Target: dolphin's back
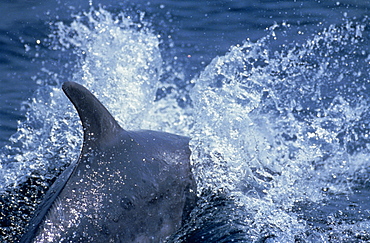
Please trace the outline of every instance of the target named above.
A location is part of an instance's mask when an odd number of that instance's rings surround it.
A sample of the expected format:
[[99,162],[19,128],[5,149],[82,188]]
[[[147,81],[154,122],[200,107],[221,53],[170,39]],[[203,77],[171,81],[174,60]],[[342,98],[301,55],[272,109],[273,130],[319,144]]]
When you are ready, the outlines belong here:
[[77,162],[69,167],[49,190],[31,222],[28,232],[23,236],[21,242],[31,242],[31,238],[38,242],[162,242],[182,225],[183,220],[195,204],[195,183],[191,172],[190,161],[189,138],[168,133],[145,130],[137,131],[126,131],[122,129],[105,107],[86,89],[81,85],[71,82],[66,82],[63,86],[63,90],[74,105],[80,117],[84,131],[84,139],[80,157]]

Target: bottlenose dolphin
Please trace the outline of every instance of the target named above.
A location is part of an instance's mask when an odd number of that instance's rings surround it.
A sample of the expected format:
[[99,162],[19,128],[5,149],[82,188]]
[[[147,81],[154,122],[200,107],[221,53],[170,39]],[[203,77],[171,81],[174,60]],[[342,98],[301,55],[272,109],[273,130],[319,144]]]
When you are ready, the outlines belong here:
[[114,118],[92,93],[82,86],[73,82],[65,82],[62,89],[76,108],[82,123],[84,136],[82,150],[76,163],[72,163],[58,178],[45,195],[29,224],[28,229],[19,242],[162,242],[179,228],[195,204],[196,200],[196,185],[192,174],[189,160],[190,152],[188,144],[189,138],[168,133],[147,130],[129,131],[123,130]]

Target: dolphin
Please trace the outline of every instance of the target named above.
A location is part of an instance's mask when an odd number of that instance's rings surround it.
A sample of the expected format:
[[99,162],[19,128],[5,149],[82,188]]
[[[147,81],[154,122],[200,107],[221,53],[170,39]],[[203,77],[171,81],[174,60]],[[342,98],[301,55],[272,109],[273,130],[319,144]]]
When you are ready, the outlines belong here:
[[29,224],[20,242],[138,242],[142,243],[151,242],[163,242],[180,228],[196,203],[196,184],[191,171],[190,161],[189,138],[168,133],[148,130],[130,131],[125,131],[93,94],[81,85],[73,82],[66,82],[62,85],[63,90],[78,112],[83,128],[83,145],[77,162],[71,164],[57,179],[45,195]]

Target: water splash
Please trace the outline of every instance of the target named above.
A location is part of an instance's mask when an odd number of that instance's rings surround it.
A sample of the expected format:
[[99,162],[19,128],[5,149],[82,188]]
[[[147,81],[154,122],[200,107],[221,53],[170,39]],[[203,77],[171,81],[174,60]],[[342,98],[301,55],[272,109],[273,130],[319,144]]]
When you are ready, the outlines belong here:
[[[163,84],[159,82],[164,69],[168,72],[175,71],[170,65],[164,66],[159,47],[160,43],[159,37],[151,29],[151,24],[144,20],[144,13],[140,13],[137,20],[122,13],[115,15],[101,8],[78,16],[69,26],[59,22],[57,33],[53,36],[58,36],[59,48],[73,48],[74,52],[81,60],[80,65],[74,75],[74,80],[97,92],[97,96],[108,108],[124,129],[150,129],[161,130],[183,134],[186,130],[184,124],[189,122],[188,114],[175,102],[179,97],[179,90],[169,79]],[[158,89],[170,89],[166,97],[155,101]],[[182,76],[178,72],[167,76]]]
[[243,206],[246,213],[245,220],[254,226],[248,226],[251,235],[260,236],[267,232],[269,237],[280,242],[291,242],[304,235],[307,229],[306,222],[298,217],[292,208],[299,202],[318,203],[332,193],[350,193],[354,181],[368,173],[369,164],[368,135],[370,127],[368,122],[370,98],[367,91],[369,84],[368,46],[369,36],[365,30],[368,20],[366,19],[361,23],[348,22],[342,26],[332,26],[316,34],[304,44],[283,45],[279,51],[272,52],[269,46],[277,38],[275,32],[284,30],[288,24],[271,26],[269,35],[255,43],[247,41],[242,46],[233,46],[225,56],[217,57],[206,68],[194,82],[195,86],[191,93],[195,114],[195,124],[191,140],[192,158],[199,187],[205,190],[211,189],[215,191],[225,190]]
[[126,16],[122,13],[114,16],[109,12],[103,9],[98,10],[94,10],[79,16],[69,26],[62,23],[58,23],[57,35],[61,46],[65,48],[73,48],[76,55],[80,57],[80,66],[74,75],[74,79],[86,86],[90,89],[96,91],[98,97],[107,107],[121,124],[127,129],[136,129],[140,128],[142,119],[141,114],[148,110],[153,103],[157,89],[159,77],[161,75],[162,63],[161,55],[159,49],[159,41],[156,35],[147,27],[149,24],[143,21],[143,13],[138,23],[133,22],[130,16]]

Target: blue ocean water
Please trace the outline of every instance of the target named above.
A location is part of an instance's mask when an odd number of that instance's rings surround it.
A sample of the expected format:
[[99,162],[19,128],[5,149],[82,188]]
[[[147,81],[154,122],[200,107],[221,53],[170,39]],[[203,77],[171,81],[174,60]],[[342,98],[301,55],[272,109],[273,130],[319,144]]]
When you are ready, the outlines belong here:
[[0,230],[1,242],[11,242],[19,237],[37,204],[58,173],[77,158],[81,142],[81,130],[75,112],[60,90],[61,84],[67,80],[79,82],[92,90],[114,115],[125,129],[147,128],[183,134],[191,137],[192,160],[200,195],[205,191],[224,192],[233,202],[220,205],[205,197],[194,211],[189,222],[171,241],[184,242],[187,237],[200,242],[227,242],[231,241],[264,242],[368,242],[370,238],[369,132],[370,32],[370,1],[230,1],[223,1],[72,1],[30,1],[24,2],[2,1],[0,9],[0,70],[1,74],[0,91]]

